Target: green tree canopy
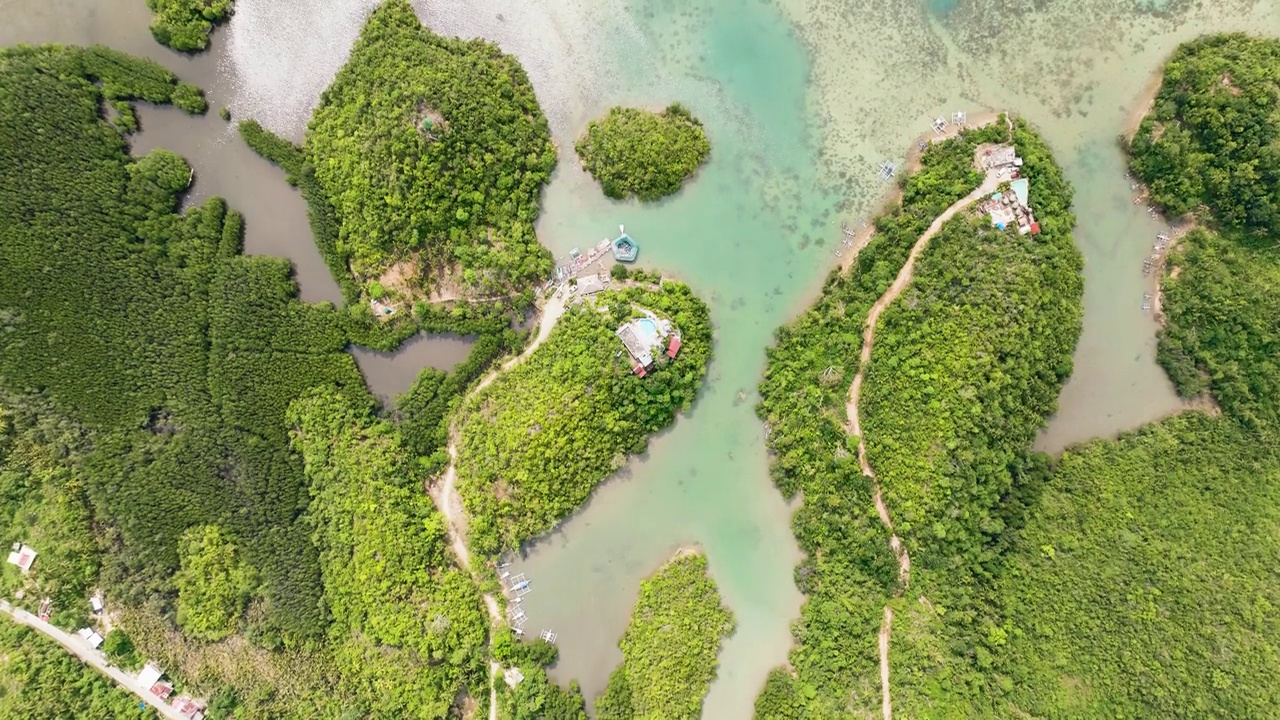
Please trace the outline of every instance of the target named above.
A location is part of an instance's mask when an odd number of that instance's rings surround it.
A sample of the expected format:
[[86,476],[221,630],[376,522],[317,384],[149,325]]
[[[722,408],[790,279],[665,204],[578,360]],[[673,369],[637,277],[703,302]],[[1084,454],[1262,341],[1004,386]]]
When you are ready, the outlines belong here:
[[374,279],[394,261],[415,256],[422,276],[410,279],[413,284],[433,288],[443,272],[460,266],[473,285],[488,292],[521,289],[550,274],[552,256],[538,244],[533,231],[541,191],[556,161],[548,126],[525,73],[516,61],[488,42],[442,38],[423,27],[407,0],[388,0],[372,13],[345,66],[324,94],[308,128],[304,152],[340,224],[336,252],[359,280]]
[[718,654],[722,640],[733,632],[735,623],[732,613],[722,604],[715,582],[708,576],[706,557],[699,553],[685,553],[671,560],[653,576],[642,582],[631,620],[619,644],[624,656],[622,665],[614,671],[604,694],[596,703],[599,720],[694,720],[701,717],[703,700],[716,674]]
[[575,147],[585,169],[599,181],[606,196],[620,200],[633,195],[645,201],[656,200],[674,193],[706,160],[710,152],[710,143],[700,122],[681,104],[673,103],[660,114],[636,108],[613,107],[603,119],[591,121]]
[[187,52],[203,50],[207,46],[210,34],[214,26],[229,17],[232,11],[233,0],[147,0],[147,4],[153,13],[150,27],[153,37],[159,42],[176,50]]
[[177,609],[177,622],[190,637],[209,641],[219,640],[233,633],[253,587],[250,571],[243,562],[232,539],[217,524],[192,527],[181,538],[179,547],[180,569],[174,580],[178,590]]
[[1174,216],[1206,207],[1214,221],[1225,227],[1259,234],[1275,244],[1280,228],[1280,40],[1237,34],[1207,36],[1180,46],[1165,65],[1163,81],[1151,112],[1143,121],[1131,145],[1131,167],[1150,188],[1152,199]]

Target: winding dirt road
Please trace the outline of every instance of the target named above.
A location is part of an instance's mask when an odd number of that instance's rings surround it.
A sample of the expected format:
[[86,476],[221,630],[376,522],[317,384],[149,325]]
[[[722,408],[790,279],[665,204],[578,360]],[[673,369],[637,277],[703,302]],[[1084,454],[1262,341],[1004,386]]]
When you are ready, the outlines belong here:
[[[456,491],[456,468],[458,435],[456,427],[450,426],[448,450],[449,462],[441,483],[431,488],[430,495],[445,519],[451,545],[464,569],[470,569],[470,556],[465,541],[466,520],[461,501]],[[567,291],[561,290],[548,301],[542,311],[537,335],[521,354],[507,361],[484,377],[463,399],[463,403],[492,383],[497,377],[528,357],[548,338],[555,325],[565,312],[569,298]],[[500,621],[496,603],[491,596],[485,596],[486,605],[491,605],[490,614]]]
[[[462,568],[471,573],[471,561],[465,538],[466,524],[465,515],[460,498],[456,491],[457,429],[450,425],[448,450],[449,464],[440,483],[432,485],[429,489],[429,495],[444,518],[447,533],[452,547]],[[542,311],[537,335],[521,354],[507,361],[484,377],[463,399],[464,403],[494,381],[497,377],[528,357],[548,338],[555,325],[565,312],[570,297],[567,290],[562,289],[550,298]],[[501,672],[501,666],[495,661],[490,661],[490,687],[489,720],[497,720],[496,682]],[[482,597],[492,624],[497,627],[504,621],[496,598],[490,593],[485,593]]]
[[[994,192],[1005,179],[988,170],[982,184],[968,195],[953,204],[937,217],[913,245],[906,261],[891,285],[872,307],[866,319],[858,369],[850,387],[846,408],[848,432],[858,438],[857,453],[861,471],[872,483],[875,507],[882,523],[890,533],[890,546],[899,563],[899,577],[904,589],[909,585],[911,561],[907,550],[893,529],[892,521],[880,485],[872,468],[867,459],[865,442],[862,435],[859,412],[859,401],[863,379],[870,360],[878,320],[884,309],[896,299],[912,280],[915,263],[930,241],[951,218],[977,200]],[[894,612],[891,606],[886,605],[879,635],[879,652],[882,693],[882,711],[884,720],[892,720],[892,709],[890,686],[889,643]]]

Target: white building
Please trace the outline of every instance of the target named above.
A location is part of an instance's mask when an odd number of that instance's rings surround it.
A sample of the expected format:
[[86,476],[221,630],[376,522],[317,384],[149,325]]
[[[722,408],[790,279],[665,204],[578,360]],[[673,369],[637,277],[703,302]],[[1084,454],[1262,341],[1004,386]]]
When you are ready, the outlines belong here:
[[89,644],[91,648],[96,650],[103,642],[103,637],[91,628],[85,627],[77,631],[77,634]]
[[163,670],[148,661],[137,675],[139,685],[146,688],[150,688],[156,684],[164,674]]
[[24,573],[28,572],[37,555],[35,550],[24,544],[15,542],[13,545],[12,550],[8,555],[7,561],[16,566]]

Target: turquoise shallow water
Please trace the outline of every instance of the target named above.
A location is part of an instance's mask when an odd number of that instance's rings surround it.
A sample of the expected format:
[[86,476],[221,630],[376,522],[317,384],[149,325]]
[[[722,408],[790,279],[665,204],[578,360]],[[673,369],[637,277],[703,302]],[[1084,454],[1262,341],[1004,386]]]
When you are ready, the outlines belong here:
[[[675,99],[687,105],[707,125],[713,148],[710,161],[681,195],[652,206],[607,201],[569,157],[565,157],[548,193],[539,233],[555,249],[587,244],[621,222],[642,247],[641,265],[662,269],[691,284],[709,302],[716,330],[714,356],[706,387],[694,410],[650,446],[650,452],[601,490],[582,514],[537,546],[519,568],[534,579],[535,592],[525,600],[531,627],[556,629],[563,656],[555,675],[580,680],[588,696],[599,692],[620,654],[615,648],[641,580],[681,545],[699,543],[708,553],[711,571],[740,622],[707,705],[708,718],[748,716],[755,690],[770,666],[783,661],[789,642],[787,619],[798,613],[799,597],[790,578],[798,555],[788,528],[789,512],[767,478],[761,427],[754,417],[755,389],[774,328],[786,320],[811,287],[829,251],[819,241],[830,236],[838,196],[821,188],[815,144],[807,121],[805,87],[809,69],[802,47],[775,8],[763,4],[691,8],[643,2],[633,7],[634,16],[645,19],[612,48],[618,58],[646,57],[621,72],[618,83],[598,97],[588,116],[621,102],[657,107]],[[565,127],[560,145],[567,148],[579,128]]]

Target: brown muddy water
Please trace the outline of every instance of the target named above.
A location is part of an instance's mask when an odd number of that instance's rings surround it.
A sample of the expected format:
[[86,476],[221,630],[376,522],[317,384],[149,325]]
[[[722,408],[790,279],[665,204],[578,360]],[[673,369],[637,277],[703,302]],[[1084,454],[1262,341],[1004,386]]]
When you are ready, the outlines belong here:
[[[195,180],[183,203],[189,206],[218,195],[245,217],[245,253],[287,258],[293,265],[301,300],[342,304],[342,293],[315,247],[307,219],[306,206],[299,193],[283,181],[283,172],[251,151],[238,135],[234,123],[221,120],[218,110],[233,103],[237,93],[233,75],[226,72],[226,34],[216,31],[209,51],[195,55],[176,53],[155,43],[148,30],[150,13],[143,0],[0,0],[0,44],[29,43],[103,44],[122,51],[154,59],[205,90],[211,108],[204,116],[192,117],[174,108],[136,104],[141,130],[131,138],[132,154],[140,156],[155,148],[167,148],[185,157],[195,170]],[[466,358],[472,340],[452,335],[417,335],[392,354],[356,347],[351,350],[371,391],[385,403],[407,390],[423,367],[448,370]],[[285,134],[300,141],[304,124]]]

